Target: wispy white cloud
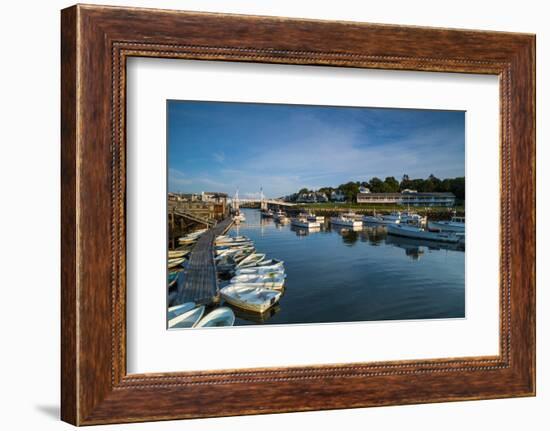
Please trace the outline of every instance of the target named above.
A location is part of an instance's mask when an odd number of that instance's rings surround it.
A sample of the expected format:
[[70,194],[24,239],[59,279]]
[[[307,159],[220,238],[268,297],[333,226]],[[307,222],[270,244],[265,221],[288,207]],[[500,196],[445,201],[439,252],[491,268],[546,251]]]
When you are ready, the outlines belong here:
[[213,158],[219,163],[223,163],[225,160],[225,155],[223,151],[218,151],[220,152],[214,152],[213,154]]

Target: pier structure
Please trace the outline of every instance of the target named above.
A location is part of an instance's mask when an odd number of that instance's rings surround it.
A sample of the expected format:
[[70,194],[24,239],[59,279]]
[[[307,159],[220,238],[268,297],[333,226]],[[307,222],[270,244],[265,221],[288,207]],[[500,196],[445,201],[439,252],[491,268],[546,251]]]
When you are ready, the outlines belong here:
[[214,302],[218,299],[219,290],[215,262],[215,240],[217,236],[225,234],[230,229],[234,222],[232,217],[227,217],[212,227],[199,238],[192,251],[187,267],[184,281],[178,294],[178,303],[193,302],[206,305]]

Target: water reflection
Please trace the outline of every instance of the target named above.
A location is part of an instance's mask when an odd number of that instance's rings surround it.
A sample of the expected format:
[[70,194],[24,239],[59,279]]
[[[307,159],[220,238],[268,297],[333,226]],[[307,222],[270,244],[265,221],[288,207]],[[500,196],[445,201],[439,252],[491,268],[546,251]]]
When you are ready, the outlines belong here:
[[286,273],[285,294],[278,305],[262,315],[232,307],[237,317],[236,325],[345,322],[374,320],[448,318],[464,317],[464,247],[456,244],[441,244],[428,241],[396,237],[388,234],[383,226],[366,226],[353,229],[322,224],[320,228],[308,229],[277,223],[271,218],[261,218],[258,210],[246,210],[246,221],[232,230],[231,234],[246,235],[254,241],[257,250],[271,258],[284,260]]

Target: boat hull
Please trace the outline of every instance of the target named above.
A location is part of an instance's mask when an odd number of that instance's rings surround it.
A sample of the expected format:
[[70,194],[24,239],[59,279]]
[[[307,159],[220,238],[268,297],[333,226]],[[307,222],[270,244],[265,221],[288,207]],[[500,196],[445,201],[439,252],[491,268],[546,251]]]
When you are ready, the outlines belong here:
[[465,226],[456,225],[452,225],[444,222],[430,222],[432,221],[428,222],[428,228],[431,230],[438,230],[451,232],[455,232],[464,233],[465,231]]
[[388,225],[388,234],[404,237],[420,239],[439,242],[454,243],[459,242],[460,238],[455,235],[447,235],[439,233],[426,231],[422,230],[416,230],[408,229],[401,227],[397,225]]
[[331,218],[331,224],[336,226],[340,226],[353,228],[357,228],[362,227],[362,221],[350,220],[342,220],[335,218]]

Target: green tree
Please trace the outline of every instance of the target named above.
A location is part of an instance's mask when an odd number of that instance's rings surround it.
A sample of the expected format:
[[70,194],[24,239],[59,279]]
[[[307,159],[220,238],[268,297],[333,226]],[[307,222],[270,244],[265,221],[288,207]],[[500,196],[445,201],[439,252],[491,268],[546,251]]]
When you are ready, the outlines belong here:
[[379,178],[377,177],[373,177],[369,182],[369,188],[372,193],[380,193],[384,192],[384,185],[383,181]]
[[384,188],[385,192],[390,193],[395,193],[399,192],[400,185],[398,181],[393,176],[391,177],[386,177],[384,183]]

